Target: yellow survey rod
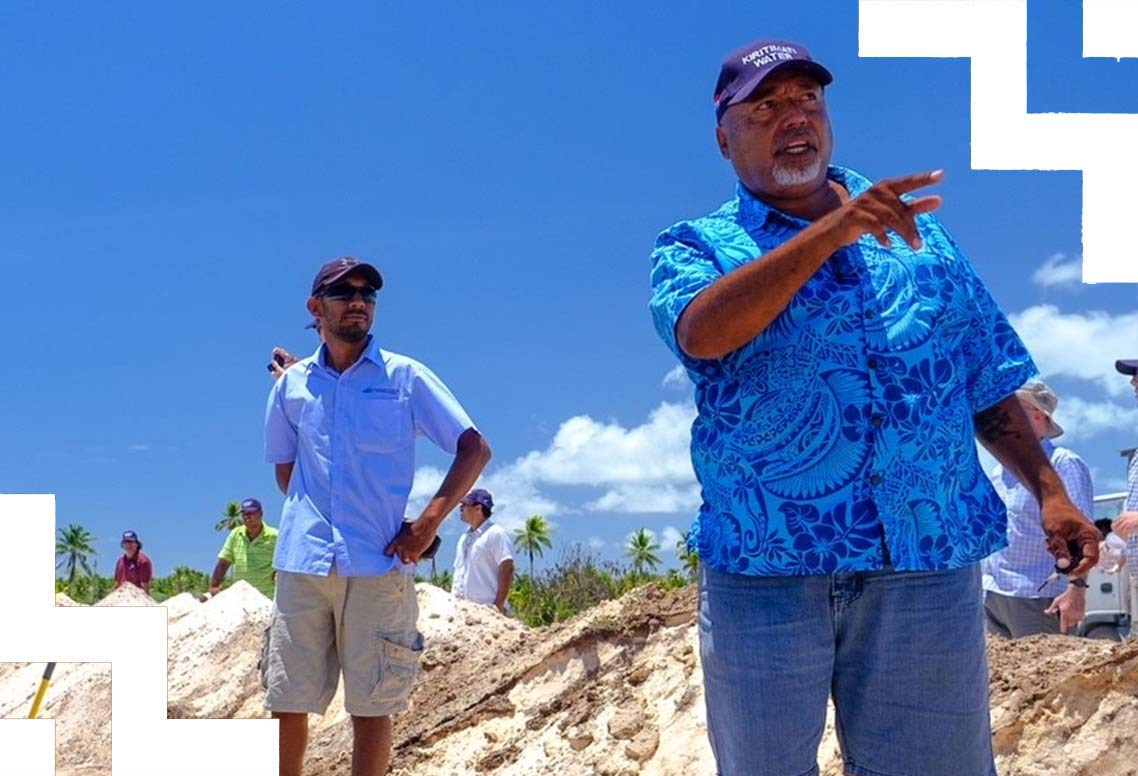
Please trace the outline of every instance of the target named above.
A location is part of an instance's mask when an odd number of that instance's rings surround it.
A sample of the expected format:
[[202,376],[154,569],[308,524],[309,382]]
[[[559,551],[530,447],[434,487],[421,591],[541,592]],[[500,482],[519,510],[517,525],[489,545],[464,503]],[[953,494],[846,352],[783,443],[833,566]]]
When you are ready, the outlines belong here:
[[32,719],[37,718],[52,677],[56,663],[50,661],[46,666],[30,712],[27,718]]

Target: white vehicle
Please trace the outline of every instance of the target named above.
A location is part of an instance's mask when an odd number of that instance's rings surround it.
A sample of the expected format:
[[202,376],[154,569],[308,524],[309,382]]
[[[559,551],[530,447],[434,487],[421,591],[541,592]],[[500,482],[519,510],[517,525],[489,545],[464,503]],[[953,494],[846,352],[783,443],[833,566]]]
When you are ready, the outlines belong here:
[[[1086,615],[1076,631],[1077,635],[1091,638],[1108,639],[1117,641],[1127,634],[1132,626],[1130,591],[1130,579],[1132,574],[1138,572],[1138,559],[1127,558],[1125,566],[1117,573],[1109,574],[1097,566],[1089,573],[1086,601]],[[1121,513],[1127,494],[1123,492],[1094,497],[1094,520],[1112,519]]]

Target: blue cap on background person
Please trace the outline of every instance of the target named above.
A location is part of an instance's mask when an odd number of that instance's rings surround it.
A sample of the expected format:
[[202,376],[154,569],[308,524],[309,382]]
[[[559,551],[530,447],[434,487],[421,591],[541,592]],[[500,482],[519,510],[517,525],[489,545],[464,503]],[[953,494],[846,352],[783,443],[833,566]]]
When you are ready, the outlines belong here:
[[774,73],[788,69],[797,69],[805,72],[814,78],[824,87],[834,81],[831,73],[821,65],[814,61],[805,46],[791,41],[765,39],[753,42],[733,51],[726,56],[722,63],[714,94],[716,117],[718,122],[728,107],[747,100],[766,78]]
[[262,512],[262,506],[258,499],[254,498],[247,498],[241,502],[241,508],[242,512]]
[[142,544],[136,532],[131,530],[124,531],[120,542],[120,546],[124,543],[129,541],[137,544],[140,551],[142,547]]
[[488,516],[493,508],[493,500],[491,494],[487,491],[483,489],[476,489],[471,491],[459,502],[463,505],[468,506],[477,504],[483,507]]

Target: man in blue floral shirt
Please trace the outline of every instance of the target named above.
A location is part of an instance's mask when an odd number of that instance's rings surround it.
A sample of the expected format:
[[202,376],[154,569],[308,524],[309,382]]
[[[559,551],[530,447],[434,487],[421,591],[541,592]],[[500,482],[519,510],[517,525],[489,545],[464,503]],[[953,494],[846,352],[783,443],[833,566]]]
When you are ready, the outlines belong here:
[[727,55],[715,90],[717,142],[740,180],[735,197],[706,217],[677,223],[659,236],[653,256],[651,309],[657,330],[695,382],[698,416],[692,428],[692,455],[703,501],[689,539],[701,558],[700,633],[710,740],[721,776],[814,775],[829,695],[834,701],[847,774],[866,776],[993,774],[979,561],[1005,544],[1005,508],[978,464],[976,437],[1038,497],[1049,549],[1066,572],[1083,577],[1097,559],[1099,532],[1082,519],[1045,457],[1013,392],[1037,372],[1025,348],[959,248],[931,213],[940,197],[908,194],[942,179],[940,171],[873,183],[851,170],[829,166],[833,137],[822,90],[833,78],[799,43],[759,41]]

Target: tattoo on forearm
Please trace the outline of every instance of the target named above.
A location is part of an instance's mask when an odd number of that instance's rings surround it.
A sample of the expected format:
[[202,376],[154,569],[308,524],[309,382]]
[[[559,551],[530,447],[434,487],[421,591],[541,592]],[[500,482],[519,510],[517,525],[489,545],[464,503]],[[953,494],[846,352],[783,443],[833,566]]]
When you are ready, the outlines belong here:
[[1011,418],[1008,412],[1000,406],[996,405],[977,414],[974,419],[977,431],[987,443],[992,443],[1006,436],[1020,437],[1019,433],[1010,427],[1011,423]]

